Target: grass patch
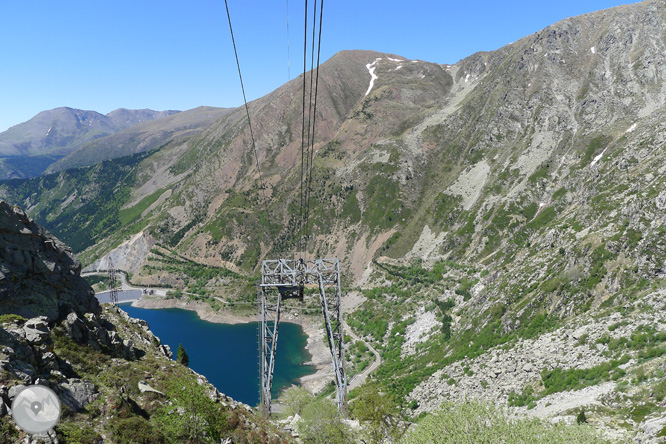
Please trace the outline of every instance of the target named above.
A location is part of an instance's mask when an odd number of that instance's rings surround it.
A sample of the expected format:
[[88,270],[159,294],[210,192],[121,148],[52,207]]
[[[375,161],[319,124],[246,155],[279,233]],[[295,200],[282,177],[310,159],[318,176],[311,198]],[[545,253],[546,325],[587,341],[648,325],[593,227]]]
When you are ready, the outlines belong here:
[[19,315],[13,314],[2,314],[4,315],[0,315],[0,324],[13,323],[22,324],[27,321],[27,319]]
[[135,221],[140,218],[141,214],[149,207],[158,200],[161,195],[167,190],[165,189],[160,189],[145,197],[135,205],[129,208],[119,210],[118,216],[120,220],[121,224],[126,225],[131,223]]
[[617,380],[627,374],[619,366],[627,363],[630,359],[629,355],[624,355],[621,359],[609,361],[587,369],[581,369],[573,368],[566,370],[558,367],[552,370],[544,370],[541,374],[542,381],[545,389],[540,395],[545,396],[555,393],[565,391],[575,390],[594,385],[604,381]]
[[531,175],[528,179],[530,183],[535,184],[541,179],[544,179],[548,177],[550,164],[546,163],[538,168],[536,172]]
[[404,206],[400,198],[400,191],[398,182],[384,176],[376,175],[369,182],[364,193],[370,198],[367,202],[365,210],[363,214],[365,222],[371,231],[388,229],[400,222],[408,216],[408,211]]

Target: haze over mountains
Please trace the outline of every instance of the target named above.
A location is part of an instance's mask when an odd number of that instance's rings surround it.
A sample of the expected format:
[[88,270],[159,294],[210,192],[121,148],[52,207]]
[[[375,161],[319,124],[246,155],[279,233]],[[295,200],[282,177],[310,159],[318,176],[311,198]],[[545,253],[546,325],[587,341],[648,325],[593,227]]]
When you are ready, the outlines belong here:
[[[350,322],[382,349],[388,361],[376,374],[400,399],[416,401],[415,413],[434,410],[444,400],[474,396],[504,403],[525,399],[541,407],[560,402],[549,414],[567,416],[570,398],[553,400],[552,381],[577,369],[595,369],[595,404],[612,403],[613,411],[599,413],[598,421],[609,427],[634,405],[648,402],[654,418],[666,418],[664,404],[649,397],[660,382],[658,369],[665,369],[663,331],[666,278],[666,1],[650,0],[564,20],[493,52],[478,53],[449,66],[369,51],[342,51],[320,66],[309,244],[309,256],[341,258],[348,286],[377,289],[363,294]],[[153,143],[159,150],[111,160],[90,167],[0,185],[0,197],[20,205],[92,263],[137,233],[151,242],[123,247],[126,255],[145,260],[134,278],[147,284],[182,284],[181,276],[158,266],[158,258],[146,244],[155,243],[187,260],[254,273],[261,258],[292,257],[297,244],[302,112],[302,76],[249,105],[264,186],[255,164],[245,109],[230,110],[194,136]],[[629,381],[640,371],[647,375],[623,396],[611,381]],[[631,338],[649,333],[652,349]],[[653,418],[631,418],[636,425]]]

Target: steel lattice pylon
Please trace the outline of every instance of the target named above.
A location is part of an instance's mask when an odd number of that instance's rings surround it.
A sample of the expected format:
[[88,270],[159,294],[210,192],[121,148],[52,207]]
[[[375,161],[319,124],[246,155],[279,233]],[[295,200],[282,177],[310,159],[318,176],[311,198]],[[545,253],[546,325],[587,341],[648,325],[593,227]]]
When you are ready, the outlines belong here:
[[116,270],[111,259],[109,259],[108,264],[108,275],[110,291],[110,303],[113,305],[118,305],[118,285],[116,273]]
[[342,325],[341,292],[339,263],[338,259],[300,260],[296,259],[263,260],[260,299],[260,312],[261,324],[260,328],[261,350],[260,365],[262,410],[265,416],[270,415],[271,405],[271,391],[277,346],[282,300],[292,298],[303,300],[304,285],[317,285],[319,289],[320,299],[335,376],[336,388],[336,400],[340,411],[346,415],[347,411],[347,382],[344,367],[344,343]]

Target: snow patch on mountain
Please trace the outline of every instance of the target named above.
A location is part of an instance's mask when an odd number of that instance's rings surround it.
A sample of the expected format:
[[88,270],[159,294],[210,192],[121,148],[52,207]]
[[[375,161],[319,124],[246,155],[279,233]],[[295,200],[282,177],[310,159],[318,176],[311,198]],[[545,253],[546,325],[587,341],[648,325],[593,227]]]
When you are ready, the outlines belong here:
[[366,64],[366,68],[367,68],[371,76],[370,84],[369,85],[368,89],[365,94],[366,97],[369,94],[373,87],[374,83],[378,78],[378,77],[375,73],[376,66],[377,62],[383,60],[380,58],[376,58],[375,61],[369,64]]
[[595,166],[598,161],[601,160],[601,159],[607,150],[608,148],[607,146],[600,154],[595,157],[591,163],[591,166]]

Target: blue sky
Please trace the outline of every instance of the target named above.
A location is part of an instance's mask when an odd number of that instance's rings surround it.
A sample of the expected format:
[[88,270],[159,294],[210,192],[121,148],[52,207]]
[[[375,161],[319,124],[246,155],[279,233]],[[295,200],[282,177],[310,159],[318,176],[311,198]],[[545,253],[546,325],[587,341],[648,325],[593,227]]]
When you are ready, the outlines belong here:
[[[154,1],[143,0],[83,1],[11,0],[0,4],[0,131],[29,119],[40,111],[65,106],[107,113],[117,108],[188,109],[202,105],[226,107],[242,105],[242,100],[223,0],[176,1],[172,0]],[[521,0],[489,1],[431,1],[427,2],[344,0],[324,1],[324,20],[322,42],[322,62],[343,49],[370,49],[438,63],[453,63],[478,51],[496,49],[567,17],[632,2],[613,0],[562,0],[555,2],[538,2]],[[303,28],[303,0],[228,0],[248,99],[261,97],[289,80],[287,56],[287,16],[289,23],[291,79],[302,69]]]

